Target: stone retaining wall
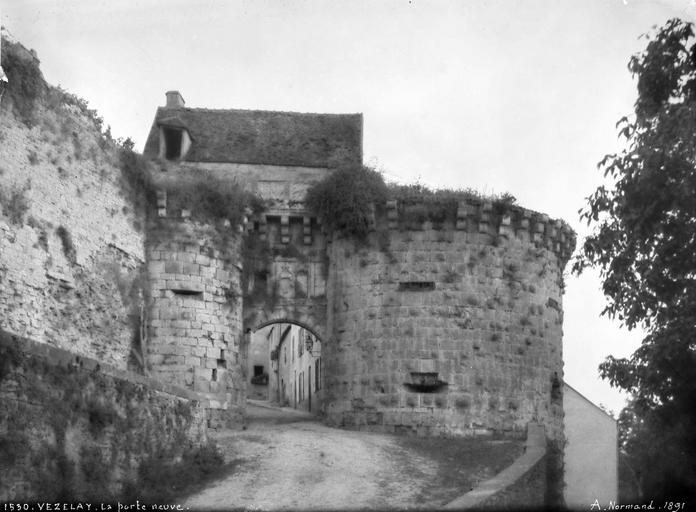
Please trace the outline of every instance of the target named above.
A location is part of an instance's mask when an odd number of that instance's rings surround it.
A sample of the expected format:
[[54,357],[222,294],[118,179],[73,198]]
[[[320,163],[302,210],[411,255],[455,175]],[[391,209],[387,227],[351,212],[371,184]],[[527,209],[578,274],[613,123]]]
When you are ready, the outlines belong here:
[[141,461],[158,459],[163,463],[174,460],[188,447],[199,446],[206,442],[205,411],[191,392],[106,365],[97,361],[0,331],[0,501],[20,500],[99,499],[118,494],[137,477],[137,469]]
[[450,510],[483,509],[540,510],[546,506],[547,482],[546,440],[544,429],[536,424],[529,424],[525,452],[507,468],[494,477],[480,484],[476,488],[447,504],[443,509]]

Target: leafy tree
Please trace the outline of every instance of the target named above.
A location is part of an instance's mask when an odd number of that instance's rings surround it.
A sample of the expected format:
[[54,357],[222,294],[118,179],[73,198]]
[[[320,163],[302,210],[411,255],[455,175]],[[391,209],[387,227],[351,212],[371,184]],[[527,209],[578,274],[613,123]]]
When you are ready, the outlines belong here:
[[608,357],[600,366],[600,374],[612,384],[631,393],[633,400],[620,416],[622,448],[629,456],[641,486],[644,499],[681,500],[696,496],[696,48],[693,25],[674,18],[649,36],[646,50],[630,59],[629,70],[638,81],[634,115],[617,122],[619,133],[627,142],[622,152],[605,156],[598,166],[614,181],[613,187],[599,186],[580,213],[581,218],[594,227],[593,234],[586,239],[573,266],[576,274],[588,267],[599,267],[608,304],[602,313],[619,320],[630,329],[640,325],[648,333],[631,358]]

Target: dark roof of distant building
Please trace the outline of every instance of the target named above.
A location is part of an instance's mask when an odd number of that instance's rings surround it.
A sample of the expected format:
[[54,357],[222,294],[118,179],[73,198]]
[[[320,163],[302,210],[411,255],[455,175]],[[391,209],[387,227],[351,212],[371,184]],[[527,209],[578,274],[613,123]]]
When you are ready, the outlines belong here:
[[362,163],[362,114],[322,114],[232,109],[219,110],[198,108],[172,107],[158,107],[144,150],[144,155],[155,158],[159,153],[159,126],[168,126],[186,129],[192,140],[191,147],[182,160],[193,162],[222,162],[317,167],[337,167],[343,165],[358,164]]

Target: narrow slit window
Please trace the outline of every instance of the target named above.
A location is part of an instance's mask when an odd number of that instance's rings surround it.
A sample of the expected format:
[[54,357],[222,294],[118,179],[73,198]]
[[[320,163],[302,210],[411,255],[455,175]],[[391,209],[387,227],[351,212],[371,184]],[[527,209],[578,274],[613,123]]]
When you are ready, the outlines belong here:
[[172,292],[177,295],[192,296],[198,296],[198,297],[202,296],[202,291],[187,289],[172,289]]
[[435,289],[435,285],[434,281],[405,281],[399,283],[399,291],[431,291]]

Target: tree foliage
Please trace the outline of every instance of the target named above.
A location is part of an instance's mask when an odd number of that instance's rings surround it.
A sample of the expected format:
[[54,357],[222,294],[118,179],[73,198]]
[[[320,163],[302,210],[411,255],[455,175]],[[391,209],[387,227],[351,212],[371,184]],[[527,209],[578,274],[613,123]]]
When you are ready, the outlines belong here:
[[650,36],[645,51],[630,58],[629,69],[636,80],[638,94],[634,115],[620,119],[616,126],[627,144],[622,152],[605,156],[598,166],[614,183],[613,187],[599,186],[580,213],[581,218],[594,227],[593,234],[586,239],[573,269],[578,273],[587,267],[599,267],[608,304],[602,313],[619,320],[630,329],[640,325],[648,332],[637,351],[629,358],[608,357],[600,366],[600,374],[613,385],[630,392],[634,399],[621,416],[623,432],[622,445],[634,462],[645,499],[664,498],[672,501],[695,494],[696,482],[696,203],[696,48],[692,24],[674,18]]

